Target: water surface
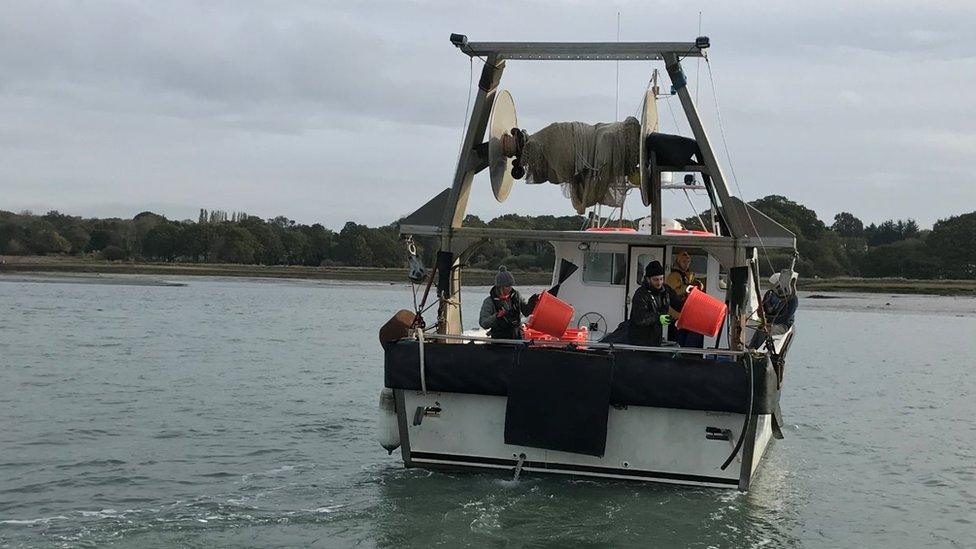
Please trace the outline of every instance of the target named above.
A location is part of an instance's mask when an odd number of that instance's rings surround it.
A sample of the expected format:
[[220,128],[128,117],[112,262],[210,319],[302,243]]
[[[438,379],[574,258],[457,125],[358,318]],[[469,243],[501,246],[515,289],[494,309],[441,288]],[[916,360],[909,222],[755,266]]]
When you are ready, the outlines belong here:
[[[616,547],[976,547],[976,368],[976,298],[840,294],[838,299],[802,299],[782,400],[787,427],[784,440],[774,442],[750,492],[544,477],[525,473],[517,483],[493,474],[448,474],[402,469],[398,454],[389,457],[375,442],[375,408],[383,374],[377,328],[399,308],[412,306],[409,288],[400,285],[168,277],[183,286],[152,284],[88,284],[21,276],[0,281],[0,546],[239,547],[447,546]],[[465,294],[465,319],[473,323],[483,288]]]

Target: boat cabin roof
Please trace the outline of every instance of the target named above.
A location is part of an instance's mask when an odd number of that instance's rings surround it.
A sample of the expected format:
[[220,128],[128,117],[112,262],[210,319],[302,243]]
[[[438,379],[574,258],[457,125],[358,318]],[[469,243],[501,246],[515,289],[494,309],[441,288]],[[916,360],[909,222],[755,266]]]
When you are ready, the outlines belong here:
[[[796,240],[793,233],[752,206],[732,196],[730,206],[739,209],[754,227],[754,234],[747,234],[739,238],[682,234],[654,234],[646,232],[561,231],[555,230],[506,229],[477,227],[462,227],[449,229],[452,237],[480,239],[507,239],[573,242],[610,243],[637,245],[660,245],[701,246],[706,244],[710,247],[718,248],[739,246],[794,249]],[[440,223],[450,195],[450,189],[446,189],[399,223],[400,235],[427,236],[445,236],[445,229]]]

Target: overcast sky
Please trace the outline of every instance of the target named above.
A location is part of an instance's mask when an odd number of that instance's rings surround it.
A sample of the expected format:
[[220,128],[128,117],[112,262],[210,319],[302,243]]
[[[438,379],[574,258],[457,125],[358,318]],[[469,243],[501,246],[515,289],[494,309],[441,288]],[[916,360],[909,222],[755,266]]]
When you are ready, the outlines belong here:
[[[409,213],[451,183],[469,88],[470,62],[447,41],[451,31],[467,34],[472,41],[505,40],[595,41],[616,39],[616,11],[621,13],[620,37],[625,41],[683,41],[695,38],[701,9],[703,33],[712,38],[711,66],[734,167],[745,199],[780,193],[812,208],[829,224],[837,211],[850,210],[867,222],[912,217],[925,227],[939,218],[976,209],[976,110],[971,103],[976,85],[976,2],[698,2],[436,2],[133,1],[127,2],[5,0],[0,3],[0,209],[41,213],[54,208],[73,215],[130,217],[147,208],[175,219],[195,218],[199,208],[243,211],[266,218],[278,215],[339,229],[346,219],[377,226]],[[608,62],[578,63],[509,61],[501,86],[513,93],[521,126],[532,132],[555,120],[612,121],[615,113],[615,64]],[[468,211],[488,218],[503,212],[571,214],[573,209],[555,186],[517,186],[505,204],[494,202],[486,176],[477,177]],[[655,62],[620,63],[619,117],[634,113]],[[724,157],[706,65],[685,61],[714,144]],[[671,217],[686,217],[691,210],[683,196],[671,196],[665,205]],[[661,103],[662,131],[676,131],[666,103]],[[635,196],[626,212],[633,217],[643,214]]]

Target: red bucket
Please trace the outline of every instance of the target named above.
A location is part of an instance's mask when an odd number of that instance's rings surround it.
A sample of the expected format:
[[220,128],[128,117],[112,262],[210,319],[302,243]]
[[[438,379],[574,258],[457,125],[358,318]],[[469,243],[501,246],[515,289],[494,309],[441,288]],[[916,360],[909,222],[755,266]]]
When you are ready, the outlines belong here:
[[727,307],[725,303],[694,287],[687,296],[676,324],[677,328],[691,331],[706,336],[713,337],[718,334],[727,311]]
[[543,332],[556,338],[560,338],[565,333],[573,314],[573,307],[554,296],[545,290],[541,295],[530,319],[526,326],[531,329]]

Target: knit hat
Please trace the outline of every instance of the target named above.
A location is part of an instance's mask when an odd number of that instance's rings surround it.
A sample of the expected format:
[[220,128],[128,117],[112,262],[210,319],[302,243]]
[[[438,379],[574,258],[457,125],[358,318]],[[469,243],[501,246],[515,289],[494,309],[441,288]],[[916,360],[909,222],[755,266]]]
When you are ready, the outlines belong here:
[[499,267],[499,270],[495,278],[495,286],[515,286],[515,281],[514,276],[510,273],[504,265]]
[[654,260],[647,265],[645,269],[645,277],[664,276],[664,269],[662,265],[658,260]]

